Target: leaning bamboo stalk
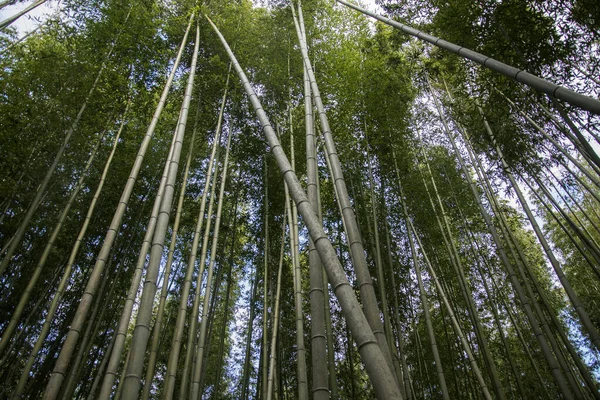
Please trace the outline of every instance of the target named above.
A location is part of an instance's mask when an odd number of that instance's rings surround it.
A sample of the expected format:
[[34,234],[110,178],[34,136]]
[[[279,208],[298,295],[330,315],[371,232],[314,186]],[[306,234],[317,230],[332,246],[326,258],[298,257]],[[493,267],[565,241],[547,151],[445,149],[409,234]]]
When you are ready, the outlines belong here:
[[[168,294],[171,271],[182,211],[185,194],[187,187],[188,178],[195,142],[201,102],[198,101],[194,127],[192,137],[190,142],[185,166],[183,174],[183,179],[180,190],[176,211],[175,219],[173,224],[171,241],[163,278],[162,279],[163,284],[161,290],[158,309],[152,333],[152,338],[149,357],[145,377],[145,382],[150,382],[153,380],[158,353],[160,335],[166,304],[166,299]],[[147,384],[143,386],[142,399],[147,400],[150,395],[150,390],[152,385]]]
[[[197,333],[198,317],[201,298],[201,285],[205,267],[208,251],[209,239],[214,207],[217,177],[219,168],[218,160],[220,153],[216,154],[213,175],[213,182],[210,193],[206,224],[204,228],[199,267],[191,315],[190,324],[183,369],[182,374],[180,396],[188,390],[188,382],[193,366],[193,359],[195,346],[197,339]],[[220,142],[223,117],[227,98],[229,79],[229,73],[228,71],[224,94],[221,103],[217,124],[215,138],[217,142],[212,144],[218,146],[215,151],[220,151]],[[200,218],[204,216],[202,212],[198,217]],[[194,261],[196,256],[194,253]]]
[[332,245],[326,235],[320,222],[289,163],[273,128],[246,76],[227,43],[215,25],[207,17],[229,56],[258,117],[270,147],[293,198],[313,240],[328,274],[329,280],[339,301],[370,378],[378,398],[383,399],[402,399],[393,374],[373,333],[363,312]]
[[[542,290],[520,245],[509,227],[505,217],[501,210],[495,195],[492,191],[491,185],[484,174],[483,177],[479,171],[480,165],[474,164],[478,175],[480,179],[484,184],[484,191],[489,200],[490,204],[498,219],[502,235],[507,239],[508,248],[512,256],[516,263],[521,279],[524,284],[530,299],[536,299],[535,291],[545,305],[549,305]],[[563,355],[560,347],[554,338],[554,334],[550,328],[544,315],[537,301],[533,301],[534,310],[536,314],[541,322],[543,330],[552,348],[558,363],[565,373],[568,382],[575,394],[576,398],[581,398],[580,384],[572,375],[568,363]],[[526,270],[534,285],[535,293],[525,274]],[[555,329],[560,330],[563,328],[557,323]],[[548,312],[551,317],[554,316],[548,307]]]
[[56,400],[72,355],[78,341],[81,330],[100,282],[110,252],[115,240],[129,201],[146,153],[163,109],[177,68],[183,52],[193,17],[192,15],[177,56],[148,129],[141,144],[116,210],[93,269],[74,317],[68,334],[59,355],[44,394],[44,400]]
[[[379,233],[379,225],[377,209],[377,200],[375,194],[375,183],[368,140],[366,140],[366,147],[368,170],[372,218],[374,223],[372,224],[375,246],[375,263],[377,271],[377,277],[379,293],[384,324],[384,331],[389,349],[393,357],[393,365],[396,372],[398,384],[401,391],[405,394],[404,382],[402,379],[402,372],[399,363],[397,362],[398,358],[397,350],[392,335],[393,335],[387,299],[387,294],[385,286],[385,281],[382,256]],[[371,223],[367,222],[369,233],[371,230]],[[367,134],[366,120],[365,122],[365,138]]]
[[[277,278],[273,324],[271,339],[270,354],[270,358],[268,380],[267,395],[266,399],[271,400],[273,396],[273,391],[275,370],[276,348],[277,339],[278,335],[280,302],[283,260],[285,244],[285,228],[287,215],[289,206],[284,207],[284,215],[282,221],[282,233],[280,251],[279,264]],[[285,200],[288,205],[289,203],[289,194]]]
[[[463,287],[467,294],[468,302],[473,320],[478,341],[480,342],[484,359],[489,369],[492,380],[496,394],[501,400],[505,398],[504,393],[490,349],[482,327],[478,313],[472,298],[472,294],[462,268],[459,273],[463,283]],[[430,91],[432,95],[435,106],[445,131],[448,136],[451,134],[446,119],[442,113],[441,107],[434,93],[428,76],[426,74],[426,80]],[[449,228],[448,220],[445,214],[444,208],[438,193],[432,175],[432,179],[438,202],[444,216],[444,220]],[[467,176],[467,181],[473,191],[473,183],[470,176]],[[469,172],[463,168],[463,172],[467,175]],[[459,151],[454,146],[455,152]],[[459,153],[456,157],[460,157]],[[426,165],[429,169],[429,164]],[[473,192],[475,197],[475,190]],[[458,259],[458,252],[456,254]],[[459,161],[462,161],[462,157]]]
[[[195,262],[197,258],[198,247],[202,230],[206,205],[206,201],[212,179],[216,179],[218,164],[215,159],[220,139],[220,130],[222,115],[220,111],[217,123],[217,127],[206,171],[203,192],[200,202],[200,209],[196,219],[196,224],[193,237],[192,245],[183,284],[179,306],[175,324],[175,328],[168,360],[165,386],[163,394],[163,398],[169,400],[173,397],[176,381],[177,367],[183,334],[188,305],[188,299],[191,288]],[[227,95],[227,90],[225,90],[222,102],[222,109]],[[209,204],[209,218],[213,208]],[[211,189],[211,200],[214,196],[214,189]],[[210,224],[210,219],[207,219],[207,224]],[[228,79],[226,83],[226,89],[228,86]],[[187,370],[184,367],[184,375]],[[203,244],[204,249],[207,244]],[[201,277],[202,271],[199,272]]]
[[[529,221],[557,276],[569,298],[582,323],[590,336],[592,342],[597,349],[600,349],[600,336],[597,330],[591,321],[589,316],[572,287],[568,279],[549,245],[536,220],[511,171],[511,169],[505,160],[503,154],[494,137],[492,130],[484,116],[484,126],[495,147],[505,173],[509,180]],[[483,116],[481,109],[480,112]]]
[[390,350],[387,343],[372,281],[367,265],[363,243],[353,209],[350,203],[348,192],[340,162],[315,76],[308,53],[307,45],[302,35],[300,25],[295,15],[294,6],[292,11],[297,32],[304,64],[307,70],[325,144],[326,151],[329,157],[332,171],[332,179],[335,185],[342,214],[342,218],[347,234],[348,242],[357,279],[359,283],[361,296],[365,315],[381,349],[390,370],[394,369]]
[[180,157],[186,128],[187,120],[193,89],[200,42],[200,28],[197,22],[194,50],[187,84],[184,95],[176,136],[177,138],[174,143],[172,158],[169,162],[169,173],[153,238],[147,270],[134,331],[131,343],[131,349],[132,355],[128,366],[123,389],[123,395],[126,399],[138,397],[146,351],[149,338],[154,300],[157,289],[157,281],[164,248],[165,237],[169,224]]
[[[402,330],[400,324],[400,310],[398,298],[398,288],[396,282],[395,273],[393,267],[392,251],[390,235],[387,218],[384,218],[384,227],[385,231],[389,270],[389,274],[392,290],[393,306],[394,313],[392,317],[396,331],[396,338],[398,346],[398,356],[402,371],[402,378],[404,382],[404,395],[407,400],[412,399],[412,394],[410,378],[410,372],[406,360],[404,341],[402,337]],[[397,175],[399,178],[399,173]]]
[[123,268],[123,263],[120,263],[118,268],[111,280],[109,276],[104,278],[99,291],[99,295],[96,300],[85,331],[82,337],[82,342],[76,355],[68,378],[65,383],[65,389],[62,397],[66,399],[72,398],[82,371],[82,364],[89,355],[91,348],[98,332],[105,313],[108,307],[103,306],[111,302],[117,285],[111,285],[107,293],[105,293],[107,285],[110,281],[114,282],[119,275]]
[[562,86],[554,84],[527,72],[508,65],[479,53],[446,41],[385,17],[378,15],[360,7],[342,0],[336,0],[337,2],[378,20],[416,38],[429,43],[477,63],[483,66],[549,95],[596,114],[600,114],[600,101],[584,95],[577,93]]
[[[593,175],[578,161],[555,139],[550,135],[536,122],[527,114],[514,103],[511,99],[498,89],[494,88],[509,104],[512,107],[517,110],[518,114],[520,115],[543,136],[554,145],[554,147],[590,179],[595,185],[600,187],[600,181]],[[561,123],[559,129],[573,144],[575,148],[585,159],[597,175],[599,171],[596,164],[591,162],[589,156],[589,150],[587,150],[582,146],[581,141],[569,133]],[[546,109],[542,105],[542,110],[549,115],[552,121],[556,123],[555,117]],[[477,99],[475,102],[477,107],[480,107]],[[589,148],[589,143],[583,139]],[[593,150],[591,151],[594,155]]]
[[[519,114],[541,134],[563,155],[574,165],[592,182],[598,187],[600,187],[600,180],[595,176],[586,168],[569,153],[558,141],[551,136],[537,123],[530,117],[520,109],[506,96],[501,92],[500,92],[507,102],[518,111]],[[476,101],[477,106],[480,111],[480,114],[482,114],[480,107]]]
[[[128,331],[131,317],[142,277],[143,270],[150,247],[156,224],[164,192],[173,147],[171,142],[171,147],[164,166],[161,178],[150,216],[131,280],[130,285],[125,298],[125,302],[119,319],[119,323],[114,333],[115,340],[104,376],[98,399],[104,400],[108,400],[112,391],[112,387],[117,376],[118,370]],[[172,141],[177,137],[174,135]]]
[[[193,378],[191,382],[190,400],[194,400],[199,399],[202,393],[200,393],[200,381],[202,372],[206,342],[207,323],[209,318],[209,303],[211,296],[212,278],[218,250],[219,233],[221,224],[221,218],[228,172],[231,139],[234,131],[230,130],[227,138],[227,142],[219,193],[219,201],[218,201],[211,246],[211,255],[209,263],[205,290],[203,302],[202,319],[200,326],[200,335],[197,346],[196,353],[196,361],[193,370]],[[217,296],[216,292],[213,296]]]
[[[554,189],[557,193],[565,193],[570,200],[570,203],[567,202],[563,195],[562,197],[563,203],[567,204],[571,210],[571,214],[576,215],[569,203],[574,205],[582,216],[582,218],[577,217],[576,219],[588,235],[592,240],[594,235],[600,234],[600,229],[597,223],[591,218],[589,210],[586,210],[580,202],[580,201],[576,199],[567,186],[553,171],[549,170],[550,175],[554,181],[552,185]],[[596,233],[593,235],[587,228],[590,224]],[[596,218],[598,218],[597,211],[592,209],[591,212],[595,213]],[[552,182],[549,176],[546,177],[548,181]],[[594,241],[598,247],[598,242],[594,240]],[[585,224],[583,220],[586,220]]]
[[[566,214],[569,215],[573,222],[586,237],[589,242],[593,247],[596,254],[600,254],[600,246],[588,228],[587,224],[582,221],[578,214],[573,208],[570,202],[566,201],[565,197],[562,193],[562,189],[557,188],[556,184],[543,172],[539,175],[544,178],[549,185],[548,190],[553,189],[556,194],[557,199],[555,198],[557,204],[563,204],[566,209]],[[587,213],[581,209],[570,193],[567,193],[571,199],[580,210],[583,216],[587,217]],[[593,222],[591,224],[595,226]]]
[[[444,124],[446,133],[451,143],[459,163],[471,190],[475,201],[484,219],[486,226],[491,234],[503,264],[507,271],[509,280],[510,280],[526,314],[547,363],[557,384],[560,391],[566,399],[572,399],[572,394],[566,383],[559,366],[540,328],[539,322],[532,310],[532,300],[528,298],[517,276],[512,264],[508,258],[505,248],[495,227],[488,212],[483,205],[477,189],[465,164],[461,154],[440,110],[439,114]],[[434,100],[438,108],[437,99],[434,94]]]
[[[419,294],[426,324],[432,353],[434,358],[436,371],[442,393],[442,398],[446,400],[450,399],[443,368],[440,357],[430,312],[429,304],[423,281],[412,232],[407,223],[407,236],[409,241],[411,256],[415,270],[419,290]],[[404,195],[401,191],[400,196],[405,222],[409,219],[406,203],[404,200]]]
[[470,346],[461,329],[456,316],[453,310],[434,270],[426,252],[414,227],[410,218],[405,218],[408,226],[412,233],[411,237],[415,238],[423,256],[426,265],[430,274],[433,279],[439,295],[442,299],[444,304],[451,319],[454,328],[459,338],[464,350],[467,355],[471,368],[475,375],[485,398],[491,400],[492,398],[472,352]]

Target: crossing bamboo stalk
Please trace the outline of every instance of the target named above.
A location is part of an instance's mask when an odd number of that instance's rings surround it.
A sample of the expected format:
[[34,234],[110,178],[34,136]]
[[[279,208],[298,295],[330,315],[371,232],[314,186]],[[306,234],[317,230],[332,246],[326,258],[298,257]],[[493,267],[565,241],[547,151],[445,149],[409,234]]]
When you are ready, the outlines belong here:
[[336,0],[337,2],[371,17],[400,30],[405,33],[467,59],[524,84],[546,94],[569,103],[600,116],[600,101],[578,93],[559,85],[557,85],[527,72],[503,63],[492,58],[458,45],[449,42],[383,16],[378,15],[354,4],[341,0]]
[[330,241],[327,237],[320,222],[300,184],[296,175],[293,171],[274,130],[244,72],[234,56],[225,39],[211,20],[207,17],[230,58],[261,124],[264,133],[282,174],[291,192],[291,196],[296,204],[328,274],[329,279],[349,325],[378,398],[383,399],[402,399],[394,377],[379,345],[362,311],[357,299]]

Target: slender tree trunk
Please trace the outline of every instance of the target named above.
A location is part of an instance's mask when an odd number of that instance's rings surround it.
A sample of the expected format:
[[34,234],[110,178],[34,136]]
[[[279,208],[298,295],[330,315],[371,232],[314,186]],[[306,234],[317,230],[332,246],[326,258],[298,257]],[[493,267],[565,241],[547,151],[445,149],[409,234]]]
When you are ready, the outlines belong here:
[[146,152],[161,114],[186,42],[192,20],[191,18],[176,59],[150,124],[138,151],[136,158],[107,233],[81,300],[79,304],[69,332],[65,341],[46,389],[44,400],[55,400],[58,394],[72,355],[79,338],[80,332],[96,292],[109,255],[125,212],[141,167]]
[[253,323],[255,314],[255,302],[257,297],[258,279],[258,269],[256,269],[251,287],[250,296],[250,310],[246,338],[244,362],[241,383],[242,387],[240,399],[243,400],[247,400],[248,396],[248,387],[250,375],[251,346],[252,340]]
[[[388,363],[361,309],[353,289],[321,224],[298,180],[260,103],[246,76],[225,40],[216,27],[209,18],[210,22],[230,57],[263,128],[263,132],[267,138],[271,151],[275,157],[293,198],[296,204],[328,274],[329,280],[333,287],[342,309],[349,324],[377,396],[382,399],[401,399],[401,395]],[[315,98],[319,98],[316,91]]]
[[169,286],[171,271],[177,238],[185,194],[194,147],[197,132],[200,106],[201,102],[198,101],[194,127],[192,137],[190,143],[183,175],[183,179],[180,190],[174,223],[173,225],[171,241],[163,279],[163,284],[160,295],[159,306],[154,324],[152,335],[152,340],[146,373],[144,381],[147,383],[143,386],[142,399],[146,400],[149,398],[151,386],[149,383],[153,381],[158,352],[162,322],[164,315]]
[[273,396],[273,388],[275,380],[275,369],[277,349],[279,322],[281,287],[282,272],[285,242],[285,225],[289,210],[289,193],[285,200],[287,204],[284,210],[281,241],[279,261],[277,276],[276,291],[271,340],[270,353],[270,357],[266,400],[272,400]]
[[[205,182],[196,223],[191,251],[189,257],[180,300],[171,347],[168,360],[165,387],[163,393],[163,399],[169,400],[173,398],[175,387],[178,362],[184,330],[185,322],[195,263],[197,259],[198,246],[204,221],[205,207],[211,179],[215,182],[218,169],[218,158],[216,154],[220,139],[222,117],[227,94],[228,80],[227,80],[216,129],[211,152],[205,175]],[[205,259],[202,259],[197,280],[196,294],[194,304],[197,310],[197,300],[199,293]],[[216,185],[214,182],[211,191],[206,229],[210,229],[210,220],[212,213],[212,207]],[[180,396],[185,397],[184,377],[186,381],[189,359],[186,353],[186,361],[183,373]],[[205,232],[202,249],[206,249],[208,237]],[[194,322],[198,313],[192,312],[191,325],[195,326]],[[190,336],[195,331],[190,330]]]
[[453,324],[453,326],[462,344],[464,350],[468,357],[471,368],[477,379],[483,394],[486,399],[490,400],[492,399],[484,379],[474,357],[468,342],[460,327],[459,323],[440,283],[422,244],[410,219],[406,219],[408,226],[415,238],[423,256],[426,264],[440,296],[441,296],[445,306]]
[[[315,400],[325,400],[329,398],[327,353],[327,340],[325,324],[325,306],[330,307],[325,302],[324,288],[323,269],[321,262],[313,242],[309,239],[310,296],[311,316],[311,350],[312,372],[312,392]],[[317,172],[318,166],[316,157],[312,99],[309,76],[304,66],[304,92],[306,139],[307,179],[307,194],[315,213],[320,216],[318,179]],[[303,37],[306,42],[306,34],[303,30]]]
[[268,394],[268,346],[267,341],[268,331],[268,299],[269,265],[269,257],[268,259],[269,249],[268,220],[269,215],[268,180],[268,164],[266,159],[264,160],[265,174],[264,187],[265,191],[264,198],[264,242],[263,257],[264,261],[263,276],[263,307],[262,330],[262,350],[261,354],[262,360],[262,364],[260,369],[261,379],[261,399],[266,399]]
[[[307,46],[302,35],[303,28],[304,24],[299,24],[294,12],[294,22],[296,26],[304,64],[308,73],[315,102],[325,141],[325,146],[331,162],[332,176],[337,192],[345,228],[356,274],[359,284],[364,313],[380,347],[389,369],[393,372],[393,364],[390,350],[387,343],[371,277],[369,273],[366,261],[363,242],[359,232],[355,214],[350,203],[349,197],[340,162],[317,84],[312,65],[308,56]],[[299,15],[302,21],[302,11],[300,6]]]
[[[291,255],[293,266],[294,295],[295,307],[297,366],[298,398],[301,400],[308,400],[308,385],[306,359],[306,353],[304,341],[304,326],[302,304],[302,290],[299,245],[297,210],[296,205],[292,203],[290,212],[288,212],[288,217],[290,232]],[[290,132],[291,162],[292,171],[295,171],[295,161],[294,140],[291,116],[290,110],[289,119]],[[289,201],[285,204],[289,208]],[[286,185],[286,192],[289,190]],[[289,199],[289,192],[287,198]]]
[[224,201],[224,191],[226,186],[231,138],[234,131],[230,129],[227,139],[225,158],[223,164],[223,170],[221,178],[221,182],[214,229],[212,237],[211,252],[211,257],[209,262],[207,278],[203,304],[202,319],[200,327],[200,335],[197,346],[196,355],[196,362],[193,369],[193,378],[191,382],[190,400],[194,400],[199,399],[202,394],[199,392],[200,386],[200,381],[204,358],[207,322],[209,317],[208,313],[208,309],[211,293],[212,278],[215,262],[217,255],[219,234],[221,219],[222,208]]

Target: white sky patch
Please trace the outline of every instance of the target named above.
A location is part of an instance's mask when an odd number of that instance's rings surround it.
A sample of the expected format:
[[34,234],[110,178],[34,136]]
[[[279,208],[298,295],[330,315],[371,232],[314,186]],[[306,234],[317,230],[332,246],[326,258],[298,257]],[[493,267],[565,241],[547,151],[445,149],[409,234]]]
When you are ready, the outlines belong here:
[[[59,2],[55,1],[47,1],[47,2],[32,10],[9,26],[16,29],[19,37],[35,29],[52,15],[56,12]],[[0,20],[3,20],[12,16],[21,11],[33,2],[25,1],[27,2],[18,3],[13,5],[7,6],[0,11]]]

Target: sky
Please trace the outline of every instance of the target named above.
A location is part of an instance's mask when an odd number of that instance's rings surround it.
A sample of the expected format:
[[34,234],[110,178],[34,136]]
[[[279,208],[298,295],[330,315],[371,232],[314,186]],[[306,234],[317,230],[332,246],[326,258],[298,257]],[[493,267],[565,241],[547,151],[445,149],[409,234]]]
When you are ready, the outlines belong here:
[[[20,18],[10,26],[17,28],[18,36],[20,37],[36,28],[39,24],[47,19],[56,9],[58,2],[50,0]],[[0,11],[0,20],[3,20],[15,14],[31,4],[32,1],[27,1],[13,5],[7,6]]]

